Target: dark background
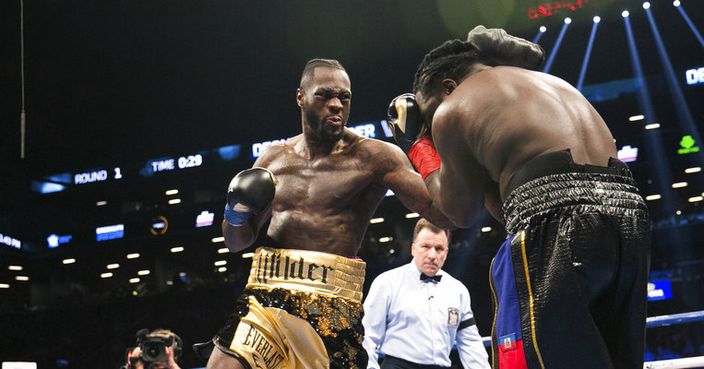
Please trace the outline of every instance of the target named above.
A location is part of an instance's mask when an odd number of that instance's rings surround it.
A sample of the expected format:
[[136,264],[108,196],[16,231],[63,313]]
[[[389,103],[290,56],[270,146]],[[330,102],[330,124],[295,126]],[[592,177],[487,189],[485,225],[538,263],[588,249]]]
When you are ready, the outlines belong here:
[[[422,55],[448,38],[463,38],[473,26],[503,27],[513,34],[533,40],[542,24],[548,29],[539,42],[549,54],[553,50],[564,16],[573,17],[550,72],[573,84],[577,81],[594,15],[602,16],[585,80],[585,91],[610,82],[634,78],[621,12],[629,8],[638,51],[661,128],[658,133],[669,169],[659,166],[642,125],[655,121],[628,122],[628,116],[642,113],[636,93],[625,91],[606,101],[591,100],[614,132],[618,144],[640,147],[639,159],[630,165],[644,195],[660,193],[669,201],[649,201],[654,223],[652,271],[673,282],[673,299],[649,304],[649,316],[703,309],[702,272],[704,268],[703,215],[700,203],[687,200],[704,192],[702,173],[684,174],[684,168],[702,165],[703,154],[675,155],[684,130],[641,1],[583,1],[581,10],[560,9],[554,16],[529,20],[528,11],[540,2],[528,0],[360,1],[136,1],[37,0],[24,2],[24,59],[20,52],[20,1],[0,1],[0,233],[22,240],[23,251],[0,245],[0,282],[11,286],[0,291],[0,360],[38,361],[41,368],[118,367],[125,348],[134,343],[134,332],[141,328],[171,327],[189,344],[208,339],[224,321],[246,276],[249,261],[238,254],[217,254],[219,227],[193,228],[195,215],[207,209],[216,213],[215,223],[220,222],[225,186],[234,173],[251,165],[250,144],[299,134],[300,120],[294,97],[303,63],[314,56],[340,59],[351,77],[354,96],[349,125],[384,119],[388,101],[409,88]],[[474,228],[457,232],[445,269],[468,284],[481,334],[488,336],[493,312],[487,279],[489,263],[504,236],[500,225],[486,217]],[[669,1],[654,1],[651,8],[699,135],[704,117],[704,85],[685,85],[685,70],[704,66],[704,48]],[[378,209],[385,222],[371,225],[360,254],[368,263],[367,284],[382,271],[409,261],[408,240],[414,221],[392,196]],[[144,177],[136,173],[150,159],[190,154],[239,143],[244,151],[237,160]],[[73,173],[120,166],[126,174],[122,180],[68,187],[62,192],[42,195],[31,190],[33,181],[44,181],[58,173]],[[124,239],[95,243],[95,227],[125,222],[127,231]],[[704,4],[697,0],[681,1],[700,33],[704,28]],[[21,65],[25,66],[26,156],[21,158],[20,113],[22,105]],[[153,216],[167,216],[171,225],[165,236],[153,237],[148,232]],[[46,247],[46,237],[51,234],[72,234],[73,242],[51,250]],[[649,330],[649,345],[682,348],[682,343],[665,342],[660,329]],[[693,348],[704,342],[700,325],[685,332]],[[169,205],[163,191],[178,187],[181,204]],[[673,182],[688,181],[684,189],[659,188],[659,178]],[[120,263],[114,278],[100,279],[108,263]],[[184,356],[184,368],[204,365],[188,351]],[[152,271],[137,284],[127,282],[144,268]],[[227,259],[227,272],[218,272],[213,262]],[[140,252],[140,259],[125,260],[126,253]],[[168,251],[174,245],[186,247],[179,255]],[[70,266],[60,263],[69,256],[78,262]],[[392,243],[378,242],[381,236],[394,236]],[[10,265],[24,266],[21,272],[7,270]],[[30,281],[15,281],[17,275],[29,276]],[[107,206],[95,207],[100,200],[109,201]]]

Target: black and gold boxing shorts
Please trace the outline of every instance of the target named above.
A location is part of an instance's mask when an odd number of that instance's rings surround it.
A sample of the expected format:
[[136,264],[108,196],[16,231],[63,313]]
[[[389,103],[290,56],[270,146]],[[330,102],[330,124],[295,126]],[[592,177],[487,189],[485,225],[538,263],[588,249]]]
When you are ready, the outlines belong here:
[[361,303],[365,269],[365,262],[336,255],[311,251],[286,249],[258,248],[255,252],[247,286],[237,302],[235,311],[226,325],[213,340],[217,347],[224,352],[235,357],[246,367],[257,369],[339,368],[362,369],[367,366],[367,355],[362,346],[363,336],[362,318],[363,310]]

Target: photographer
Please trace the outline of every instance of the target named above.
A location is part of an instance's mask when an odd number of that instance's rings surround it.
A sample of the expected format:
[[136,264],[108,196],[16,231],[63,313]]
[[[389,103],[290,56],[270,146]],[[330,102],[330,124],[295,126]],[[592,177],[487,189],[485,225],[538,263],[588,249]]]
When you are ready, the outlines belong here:
[[127,364],[122,368],[127,369],[181,369],[177,362],[181,355],[183,344],[179,336],[167,329],[158,329],[151,331],[144,329],[137,332],[137,346],[128,352],[127,357]]

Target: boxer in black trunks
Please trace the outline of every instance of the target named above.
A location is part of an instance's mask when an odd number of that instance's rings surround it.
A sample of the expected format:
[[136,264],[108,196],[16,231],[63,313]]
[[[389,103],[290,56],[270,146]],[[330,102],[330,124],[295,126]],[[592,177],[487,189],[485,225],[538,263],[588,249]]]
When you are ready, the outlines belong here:
[[492,262],[490,281],[495,292],[496,312],[492,335],[494,368],[616,368],[641,369],[643,361],[650,224],[647,209],[634,184],[628,166],[617,160],[614,140],[602,117],[576,89],[557,77],[534,71],[545,59],[541,47],[509,35],[499,29],[488,30],[480,26],[471,31],[467,40],[450,40],[426,54],[416,73],[412,94],[399,97],[390,106],[391,117],[405,142],[415,142],[407,154],[424,178],[433,199],[458,228],[473,225],[484,207],[505,224],[509,235]]

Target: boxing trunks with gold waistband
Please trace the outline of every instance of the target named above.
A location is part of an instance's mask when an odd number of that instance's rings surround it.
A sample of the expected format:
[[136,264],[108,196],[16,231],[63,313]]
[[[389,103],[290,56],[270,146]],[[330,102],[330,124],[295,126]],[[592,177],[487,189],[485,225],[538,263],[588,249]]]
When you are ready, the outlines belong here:
[[258,248],[255,252],[248,282],[236,304],[235,311],[213,340],[220,350],[238,359],[248,369],[299,369],[306,368],[365,369],[367,364],[367,355],[362,345],[364,334],[362,324],[363,308],[361,303],[365,269],[365,262],[333,254],[305,250]]

